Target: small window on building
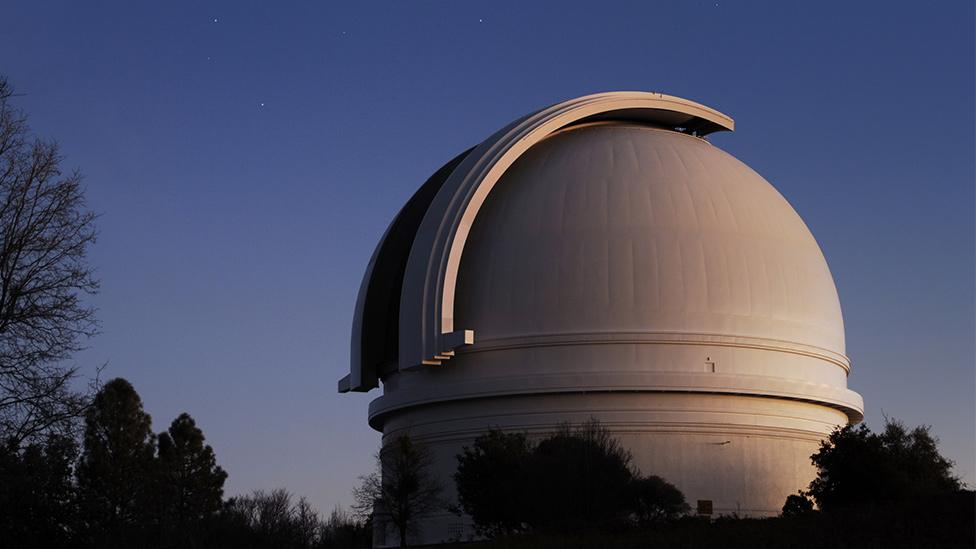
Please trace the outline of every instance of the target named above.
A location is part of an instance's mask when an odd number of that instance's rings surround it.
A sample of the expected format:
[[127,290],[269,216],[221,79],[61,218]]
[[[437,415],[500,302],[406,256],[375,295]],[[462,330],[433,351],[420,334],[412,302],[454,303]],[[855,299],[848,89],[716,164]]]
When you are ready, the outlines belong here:
[[716,370],[716,366],[714,361],[711,361],[710,357],[707,357],[705,363],[705,371],[707,372],[714,373]]
[[702,515],[712,515],[713,511],[713,507],[712,500],[697,500],[697,514]]

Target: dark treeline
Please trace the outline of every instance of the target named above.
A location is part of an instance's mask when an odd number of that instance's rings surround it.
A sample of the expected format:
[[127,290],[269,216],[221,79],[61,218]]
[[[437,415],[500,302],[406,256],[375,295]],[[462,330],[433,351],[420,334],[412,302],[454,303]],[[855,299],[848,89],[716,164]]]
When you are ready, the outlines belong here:
[[167,431],[153,434],[150,418],[133,386],[124,379],[113,379],[99,389],[85,415],[80,447],[76,440],[59,432],[22,446],[10,437],[0,450],[0,536],[4,547],[125,547],[360,548],[370,546],[370,527],[337,509],[325,520],[302,498],[296,500],[283,489],[223,500],[223,486],[227,476],[193,418],[185,413],[173,420]]
[[647,527],[679,517],[688,510],[683,494],[671,484],[656,476],[643,476],[632,466],[630,454],[595,420],[576,427],[565,425],[534,444],[524,434],[490,430],[457,456],[458,468],[453,478],[458,493],[458,505],[450,504],[442,498],[444,487],[431,473],[431,451],[422,443],[403,433],[388,441],[377,456],[377,471],[362,479],[362,485],[356,492],[356,510],[360,515],[395,533],[401,547],[406,547],[411,536],[421,533],[424,518],[431,513],[449,511],[459,516],[465,514],[473,519],[479,537],[492,538],[573,531],[612,531],[620,528]]
[[952,472],[952,463],[941,455],[928,427],[907,428],[898,421],[886,421],[884,431],[875,434],[865,424],[835,429],[810,458],[818,473],[807,489],[786,497],[780,517],[763,519],[692,515],[682,493],[663,478],[639,472],[631,463],[631,455],[595,420],[579,426],[562,425],[556,432],[533,443],[525,434],[491,430],[480,436],[458,456],[454,478],[459,504],[447,507],[440,497],[442,487],[429,475],[430,455],[424,444],[403,434],[388,442],[378,456],[378,472],[367,478],[357,496],[357,510],[398,533],[400,546],[406,546],[412,534],[420,534],[425,513],[447,509],[474,520],[480,546],[493,547],[744,547],[971,547],[976,539],[976,498]]
[[661,478],[640,475],[629,466],[630,457],[597,422],[573,430],[567,427],[533,447],[523,435],[491,431],[461,453],[456,478],[461,508],[474,519],[480,534],[490,539],[479,544],[490,548],[681,547],[803,548],[844,547],[859,548],[972,547],[976,539],[976,494],[964,488],[926,425],[909,430],[899,421],[886,421],[884,431],[875,434],[866,425],[838,427],[810,458],[819,473],[806,490],[787,497],[780,518],[751,519],[732,516],[706,517],[690,515],[681,493]]
[[705,549],[903,549],[948,548],[971,549],[976,539],[974,527],[975,498],[972,491],[961,491],[900,502],[851,508],[846,512],[816,512],[804,515],[759,519],[720,517],[712,519],[688,516],[651,528],[634,528],[611,531],[580,531],[569,533],[528,534],[498,538],[475,544],[453,544],[451,548],[506,549],[633,549],[660,548]]

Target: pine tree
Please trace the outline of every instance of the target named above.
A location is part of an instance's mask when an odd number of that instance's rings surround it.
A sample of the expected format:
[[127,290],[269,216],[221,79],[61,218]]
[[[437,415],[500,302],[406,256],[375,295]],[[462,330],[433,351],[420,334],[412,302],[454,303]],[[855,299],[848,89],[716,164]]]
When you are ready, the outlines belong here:
[[86,414],[82,456],[77,469],[79,495],[89,531],[97,545],[109,546],[121,544],[149,526],[148,510],[150,506],[155,448],[155,437],[151,429],[151,418],[143,409],[141,399],[128,381],[118,378],[107,382],[96,395],[92,406]]
[[160,491],[164,516],[174,526],[183,526],[208,518],[218,511],[222,504],[223,486],[228,474],[217,465],[215,454],[211,446],[204,444],[204,435],[189,414],[183,413],[173,421],[167,432],[160,433],[158,438]]

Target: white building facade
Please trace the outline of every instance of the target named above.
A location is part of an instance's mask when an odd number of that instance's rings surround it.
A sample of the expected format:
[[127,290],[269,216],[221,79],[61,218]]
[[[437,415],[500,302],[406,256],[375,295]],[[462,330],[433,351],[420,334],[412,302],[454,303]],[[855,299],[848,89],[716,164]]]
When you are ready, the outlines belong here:
[[[544,436],[561,424],[597,419],[630,450],[641,473],[662,476],[682,490],[693,509],[718,515],[765,516],[778,514],[787,496],[805,487],[816,474],[809,458],[831,429],[863,419],[862,397],[846,387],[851,364],[846,355],[841,309],[831,274],[817,242],[790,204],[760,175],[704,138],[711,133],[735,128],[732,119],[703,105],[659,93],[615,92],[576,98],[522,117],[435,172],[398,214],[374,253],[361,288],[354,319],[351,373],[339,382],[339,391],[365,391],[382,386],[383,394],[371,403],[369,423],[387,438],[407,433],[430,446],[436,457],[436,470],[452,498],[456,455],[489,427]],[[414,540],[422,544],[469,538],[471,525],[446,511],[425,521]],[[376,545],[396,545],[397,537],[378,535]]]

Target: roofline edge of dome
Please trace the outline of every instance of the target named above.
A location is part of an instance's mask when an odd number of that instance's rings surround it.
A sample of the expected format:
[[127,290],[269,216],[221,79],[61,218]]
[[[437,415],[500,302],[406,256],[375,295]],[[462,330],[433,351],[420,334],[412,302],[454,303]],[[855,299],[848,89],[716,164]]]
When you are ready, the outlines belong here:
[[457,341],[467,345],[478,335],[471,327],[454,327],[454,294],[460,261],[468,234],[481,207],[494,186],[511,165],[530,148],[558,130],[585,121],[605,119],[665,123],[680,132],[701,135],[718,131],[734,131],[733,118],[707,106],[685,99],[660,93],[627,91],[598,93],[564,101],[522,117],[497,132],[477,146],[452,173],[432,201],[425,215],[412,246],[404,275],[399,312],[399,338],[398,369],[407,369],[439,364],[451,356]]

